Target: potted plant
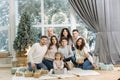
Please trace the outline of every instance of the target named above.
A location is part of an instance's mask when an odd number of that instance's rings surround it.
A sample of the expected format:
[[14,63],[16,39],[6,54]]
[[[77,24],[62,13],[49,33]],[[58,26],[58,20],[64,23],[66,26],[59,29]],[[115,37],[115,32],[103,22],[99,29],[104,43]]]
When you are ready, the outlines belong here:
[[14,41],[13,47],[15,51],[17,56],[24,56],[26,52],[26,49],[34,43],[35,43],[36,39],[36,37],[34,35],[34,31],[32,27],[30,16],[27,12],[24,12],[20,19],[20,22],[17,29],[17,33],[16,37]]

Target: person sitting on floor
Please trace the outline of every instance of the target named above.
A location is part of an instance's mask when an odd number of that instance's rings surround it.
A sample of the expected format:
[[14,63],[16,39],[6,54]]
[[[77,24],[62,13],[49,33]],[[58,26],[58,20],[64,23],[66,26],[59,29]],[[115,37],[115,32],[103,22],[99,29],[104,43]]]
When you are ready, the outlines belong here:
[[64,63],[62,58],[62,54],[60,52],[56,52],[55,55],[55,59],[53,63],[53,69],[51,69],[50,73],[57,74],[61,74],[66,73],[67,69],[65,68],[64,67]]
[[40,68],[44,69],[48,69],[45,64],[42,63],[42,60],[47,50],[47,48],[46,43],[48,39],[47,36],[42,36],[41,39],[40,43],[37,43],[33,44],[28,54],[28,70],[31,71],[35,71],[35,69],[42,69]]
[[76,47],[75,51],[76,51],[75,55],[76,59],[76,67],[77,67],[81,68],[85,70],[89,70],[97,67],[96,64],[94,64],[92,56],[89,54],[85,46],[85,42],[83,38],[78,38],[78,40],[76,42],[76,46],[74,47]]

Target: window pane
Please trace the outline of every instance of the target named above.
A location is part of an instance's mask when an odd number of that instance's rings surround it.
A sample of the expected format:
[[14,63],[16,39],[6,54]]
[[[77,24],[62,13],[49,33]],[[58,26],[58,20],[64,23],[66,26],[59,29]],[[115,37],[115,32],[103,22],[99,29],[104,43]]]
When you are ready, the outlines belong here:
[[[40,0],[16,0],[16,6],[17,8],[16,8],[16,11],[19,11],[16,13],[17,16],[16,16],[16,20],[18,20],[17,22],[17,25],[18,25],[20,18],[24,12],[28,12],[30,15],[31,16],[32,24],[36,25],[36,24],[40,24],[41,23],[41,10],[40,10],[41,8],[40,7],[41,7],[41,3],[40,3]],[[18,7],[17,7],[18,6]]]
[[79,29],[80,35],[80,36],[84,37],[89,45],[91,51],[94,51],[95,45],[95,40],[96,42],[95,38],[96,40],[96,36],[95,32],[87,28],[86,25],[81,25],[83,26],[77,26],[78,31]]
[[45,18],[44,16],[45,20],[45,24],[66,24],[70,22],[70,5],[68,1],[69,0],[44,0],[44,8]]
[[83,25],[84,24],[85,25],[84,21],[79,17],[79,14],[78,16],[76,12],[75,15],[75,19],[77,24]]
[[6,30],[2,30],[4,31],[0,31],[0,51],[8,51],[8,31]]
[[39,42],[40,40],[41,34],[42,36],[42,32],[41,29],[42,31],[41,27],[33,27],[35,34],[36,42]]
[[0,0],[0,26],[5,26],[9,25],[9,7],[8,0]]

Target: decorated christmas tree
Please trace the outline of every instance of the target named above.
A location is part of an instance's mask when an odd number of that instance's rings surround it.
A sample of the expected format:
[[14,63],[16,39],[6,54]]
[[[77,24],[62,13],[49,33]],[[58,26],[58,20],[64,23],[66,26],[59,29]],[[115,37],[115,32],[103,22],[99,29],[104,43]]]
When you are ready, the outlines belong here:
[[35,44],[36,38],[34,35],[34,31],[32,27],[30,16],[27,12],[24,12],[22,16],[21,17],[20,22],[17,29],[17,33],[16,37],[14,41],[13,47],[16,52],[17,53],[21,53],[19,52],[25,53],[27,48],[33,44],[34,42]]

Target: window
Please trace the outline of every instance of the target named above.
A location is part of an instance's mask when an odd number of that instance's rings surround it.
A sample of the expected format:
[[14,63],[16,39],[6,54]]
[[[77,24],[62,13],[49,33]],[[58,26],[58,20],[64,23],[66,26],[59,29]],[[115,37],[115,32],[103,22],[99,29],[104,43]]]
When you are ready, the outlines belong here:
[[8,32],[9,18],[9,7],[8,0],[1,0],[0,3],[0,51],[8,51]]
[[[46,35],[46,31],[49,27],[53,27],[54,28],[57,35],[59,35],[61,31],[61,29],[65,27],[69,28],[70,32],[72,32],[72,28],[73,29],[77,28],[82,34],[85,38],[86,36],[88,43],[90,39],[91,40],[94,40],[93,43],[95,40],[95,35],[93,31],[88,28],[85,24],[79,17],[78,15],[73,13],[74,10],[72,10],[71,6],[68,1],[69,0],[13,0],[14,3],[15,1],[15,12],[12,14],[15,15],[15,29],[17,30],[18,25],[21,17],[24,12],[28,12],[30,14],[31,18],[31,20],[32,26],[35,31],[35,37],[36,37],[39,39],[35,41],[39,41],[40,36],[44,34]],[[11,4],[11,1],[8,5],[8,1],[6,0],[2,0],[4,1],[0,1],[0,9],[2,10],[0,14],[1,17],[0,18],[1,21],[0,26],[4,26],[9,25],[8,18],[9,20],[9,15],[8,17],[9,11],[8,13],[9,8],[9,4]],[[6,34],[5,38],[4,44],[0,44],[0,48],[2,48],[1,45],[2,47],[5,43],[7,46],[8,42],[7,43],[8,39],[8,32],[7,30],[9,29],[7,29],[3,31],[0,31],[0,35],[3,35],[4,32]],[[86,35],[83,34],[87,33],[86,34]],[[91,43],[90,47],[92,45]],[[89,37],[92,36],[94,37]],[[16,33],[15,31],[14,33]],[[12,32],[11,33],[12,35]],[[2,43],[2,40],[1,41]]]
[[40,6],[41,8],[41,4],[40,0],[16,0],[16,8],[17,6],[16,11],[16,18],[17,26],[21,17],[24,12],[28,12],[30,14],[32,22],[33,25],[37,25],[41,23],[41,11]]
[[0,27],[4,26],[9,25],[9,7],[8,0],[0,0]]

